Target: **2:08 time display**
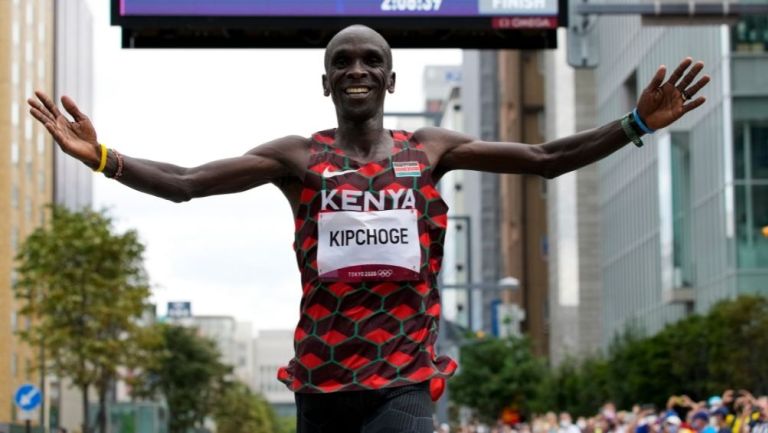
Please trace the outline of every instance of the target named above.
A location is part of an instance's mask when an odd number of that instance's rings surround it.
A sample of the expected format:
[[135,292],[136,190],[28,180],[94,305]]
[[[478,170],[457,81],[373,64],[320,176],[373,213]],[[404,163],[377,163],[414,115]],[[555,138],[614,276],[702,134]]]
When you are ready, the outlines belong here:
[[382,0],[381,5],[381,10],[385,12],[414,11],[439,11],[443,0]]

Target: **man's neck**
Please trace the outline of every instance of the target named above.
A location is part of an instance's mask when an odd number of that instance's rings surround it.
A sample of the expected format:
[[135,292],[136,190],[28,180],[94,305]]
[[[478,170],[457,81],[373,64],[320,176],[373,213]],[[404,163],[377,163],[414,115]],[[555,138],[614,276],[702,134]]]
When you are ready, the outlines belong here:
[[342,148],[354,152],[357,156],[365,158],[375,155],[378,149],[390,146],[390,140],[389,133],[383,128],[383,118],[379,116],[360,122],[355,122],[339,119],[339,125],[336,131],[335,137],[337,145]]

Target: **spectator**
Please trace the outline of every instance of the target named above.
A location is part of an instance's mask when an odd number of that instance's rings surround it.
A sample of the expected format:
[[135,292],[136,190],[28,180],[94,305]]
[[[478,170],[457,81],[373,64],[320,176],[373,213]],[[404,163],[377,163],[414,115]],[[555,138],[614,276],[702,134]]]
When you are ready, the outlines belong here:
[[576,425],[572,421],[571,415],[567,412],[561,412],[559,416],[560,424],[558,431],[560,433],[581,433],[581,429]]
[[715,423],[715,428],[717,429],[717,433],[732,433],[732,430],[728,422],[728,418],[729,412],[726,406],[720,406],[715,409],[712,413]]
[[682,420],[675,414],[671,414],[667,413],[667,416],[664,417],[662,423],[662,433],[678,433],[679,430],[682,423]]
[[749,426],[750,430],[750,433],[768,433],[768,397],[761,397],[753,402],[753,412]]
[[697,433],[717,433],[717,431],[714,427],[710,425],[710,419],[709,414],[705,411],[697,411],[692,415],[691,422],[691,426],[693,430]]

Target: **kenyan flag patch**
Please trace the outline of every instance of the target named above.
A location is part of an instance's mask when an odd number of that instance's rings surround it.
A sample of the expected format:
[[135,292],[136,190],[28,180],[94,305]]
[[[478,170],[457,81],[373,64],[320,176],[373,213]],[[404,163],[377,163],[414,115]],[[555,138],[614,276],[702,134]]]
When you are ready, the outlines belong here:
[[406,161],[404,162],[393,162],[393,166],[396,177],[419,177],[421,174],[421,170],[418,162],[414,161]]

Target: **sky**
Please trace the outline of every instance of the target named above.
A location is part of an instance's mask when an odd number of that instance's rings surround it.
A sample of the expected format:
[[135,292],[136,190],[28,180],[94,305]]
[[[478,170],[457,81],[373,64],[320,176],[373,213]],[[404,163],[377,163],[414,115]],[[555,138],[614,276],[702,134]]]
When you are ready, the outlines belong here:
[[[94,103],[92,117],[100,142],[127,155],[188,166],[198,165],[212,160],[240,155],[261,143],[290,134],[309,136],[312,132],[336,126],[332,102],[321,94],[322,50],[121,50],[120,28],[109,26],[109,1],[87,0],[94,17]],[[194,315],[228,315],[252,324],[254,329],[293,329],[299,317],[300,278],[293,251],[293,220],[288,204],[278,190],[270,184],[241,194],[205,198],[177,204],[137,192],[101,176],[94,176],[94,208],[108,208],[119,230],[135,229],[146,246],[145,262],[153,287],[152,301],[158,305],[158,314],[165,315],[167,301],[191,301]],[[461,50],[393,50],[398,89],[386,102],[386,111],[419,111],[423,109],[422,76],[424,66],[461,64]],[[396,127],[392,118],[385,126]]]

